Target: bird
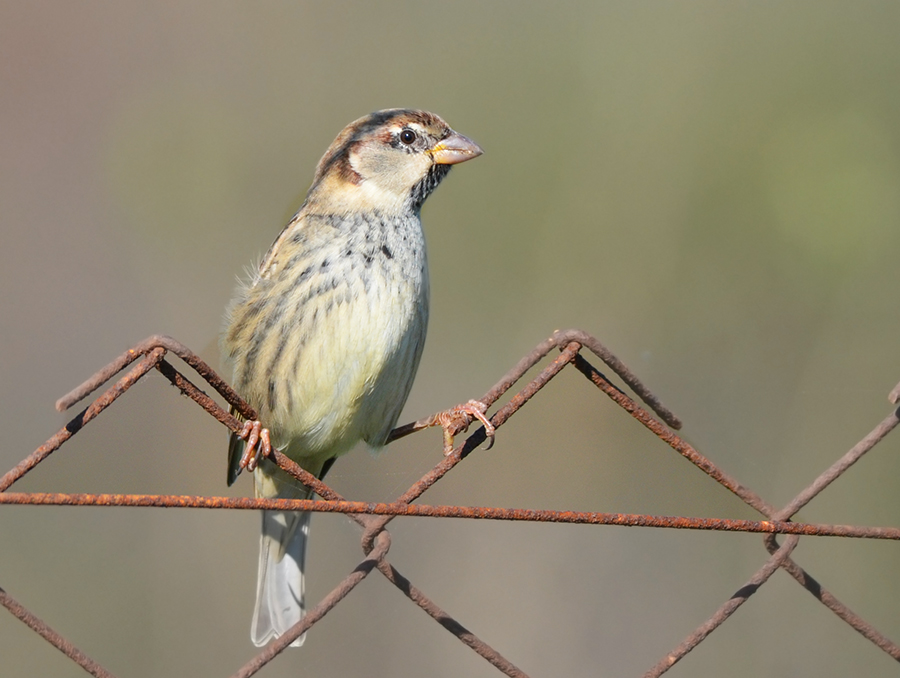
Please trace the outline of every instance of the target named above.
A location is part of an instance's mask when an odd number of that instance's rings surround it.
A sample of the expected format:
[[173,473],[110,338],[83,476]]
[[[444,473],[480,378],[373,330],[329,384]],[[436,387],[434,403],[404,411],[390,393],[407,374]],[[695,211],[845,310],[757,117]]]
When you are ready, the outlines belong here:
[[[318,163],[304,203],[281,232],[256,269],[239,287],[227,309],[220,351],[233,368],[233,384],[238,394],[258,412],[259,419],[245,422],[240,433],[232,434],[229,446],[228,485],[245,469],[253,472],[255,497],[305,499],[312,494],[267,457],[272,446],[321,479],[336,459],[364,440],[374,451],[384,446],[408,397],[424,346],[429,313],[429,280],[425,241],[420,216],[422,205],[455,165],[482,155],[481,146],[453,130],[441,117],[427,111],[401,108],[376,111],[353,122],[340,132]],[[304,566],[310,513],[267,510],[263,514],[255,607],[250,638],[259,647],[288,632],[304,615]],[[484,406],[473,401],[452,411],[483,420],[490,435],[494,432],[482,413]],[[446,451],[447,417],[434,420],[444,426]],[[306,634],[291,644],[301,646]]]

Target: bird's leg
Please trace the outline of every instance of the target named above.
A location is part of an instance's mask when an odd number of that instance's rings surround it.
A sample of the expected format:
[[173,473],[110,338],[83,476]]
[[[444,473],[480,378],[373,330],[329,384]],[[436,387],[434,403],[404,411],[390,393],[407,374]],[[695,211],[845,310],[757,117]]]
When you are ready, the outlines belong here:
[[241,431],[237,436],[245,442],[244,453],[240,461],[240,468],[251,472],[256,469],[261,458],[271,456],[271,441],[268,429],[262,427],[261,422],[257,420],[245,422]]
[[488,406],[479,401],[471,400],[466,403],[458,405],[434,415],[427,420],[427,426],[441,426],[443,431],[445,457],[453,452],[454,444],[455,435],[467,429],[473,419],[477,419],[483,424],[488,442],[487,450],[492,447],[495,436],[495,428],[485,415]]

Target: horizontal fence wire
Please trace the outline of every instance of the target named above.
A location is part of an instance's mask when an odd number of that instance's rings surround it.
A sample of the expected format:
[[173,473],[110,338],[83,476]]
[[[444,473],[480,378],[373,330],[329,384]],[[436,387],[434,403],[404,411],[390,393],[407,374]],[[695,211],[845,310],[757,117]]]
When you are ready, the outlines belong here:
[[[900,647],[840,601],[790,557],[801,535],[900,540],[900,528],[795,523],[789,519],[851,467],[900,423],[897,409],[780,510],[710,461],[676,433],[682,424],[621,361],[592,336],[580,330],[557,331],[521,360],[479,400],[489,411],[530,370],[557,349],[557,356],[488,418],[492,427],[499,429],[564,368],[572,367],[669,447],[758,512],[762,521],[568,511],[548,511],[493,507],[439,506],[412,503],[489,438],[482,425],[392,503],[350,502],[275,449],[271,452],[275,462],[301,483],[312,489],[322,500],[263,499],[164,495],[29,493],[9,492],[9,488],[100,414],[146,374],[155,368],[185,395],[232,432],[240,432],[244,420],[257,419],[257,414],[214,370],[189,349],[170,337],[155,335],[133,347],[56,403],[61,412],[87,397],[128,367],[128,371],[57,433],[0,478],[0,504],[37,505],[170,507],[245,510],[271,509],[342,513],[363,527],[361,543],[365,558],[290,630],[266,646],[232,676],[251,677],[309,629],[375,570],[454,636],[508,677],[528,678],[524,672],[429,599],[386,559],[392,540],[385,526],[397,516],[589,524],[763,533],[768,557],[758,570],[704,622],[642,676],[649,678],[662,675],[722,624],[779,569],[784,570],[823,605],[877,647],[900,662]],[[0,604],[92,676],[111,678],[112,674],[61,636],[0,587]],[[457,436],[469,427],[472,417],[458,416],[449,423],[439,414],[394,429],[389,442],[439,423],[449,427],[448,435]],[[170,353],[178,357],[226,401],[230,413],[164,358]],[[581,355],[586,348],[604,364],[647,406],[641,406]],[[893,404],[900,402],[900,385],[888,396]]]

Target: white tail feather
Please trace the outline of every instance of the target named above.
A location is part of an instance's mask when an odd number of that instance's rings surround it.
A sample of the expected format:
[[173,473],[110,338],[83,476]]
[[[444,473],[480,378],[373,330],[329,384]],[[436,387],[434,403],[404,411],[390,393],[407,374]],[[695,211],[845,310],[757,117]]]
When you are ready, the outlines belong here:
[[[304,566],[310,516],[309,512],[263,511],[263,523],[261,539],[256,603],[251,630],[252,641],[257,646],[262,646],[282,635],[298,622],[305,614]],[[305,633],[291,644],[292,648],[301,646],[305,639]]]

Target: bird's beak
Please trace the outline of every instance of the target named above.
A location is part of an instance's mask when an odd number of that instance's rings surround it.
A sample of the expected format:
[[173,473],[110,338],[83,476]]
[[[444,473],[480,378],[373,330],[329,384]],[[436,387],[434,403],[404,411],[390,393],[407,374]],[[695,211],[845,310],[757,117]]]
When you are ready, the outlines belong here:
[[460,163],[483,154],[483,149],[477,144],[468,138],[455,132],[448,137],[439,142],[431,152],[434,164],[441,164],[450,165]]

